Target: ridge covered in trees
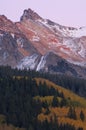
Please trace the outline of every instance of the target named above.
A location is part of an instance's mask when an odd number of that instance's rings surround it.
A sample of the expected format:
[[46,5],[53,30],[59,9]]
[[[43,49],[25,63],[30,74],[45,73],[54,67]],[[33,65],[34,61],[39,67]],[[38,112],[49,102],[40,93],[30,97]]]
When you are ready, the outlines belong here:
[[[68,123],[64,123],[64,124],[58,122],[59,118],[54,115],[52,120],[52,116],[51,115],[50,121],[45,118],[43,121],[39,120],[40,113],[47,117],[48,116],[52,113],[51,110],[59,107],[62,108],[66,107],[70,108],[67,113],[66,118],[71,118],[69,119],[77,120],[76,112],[74,107],[68,104],[68,101],[71,102],[71,99],[69,99],[69,100],[65,98],[63,93],[55,90],[56,89],[52,87],[47,85],[45,81],[44,83],[41,82],[40,81],[38,85],[36,81],[34,78],[37,77],[44,77],[44,74],[40,74],[40,73],[29,70],[22,70],[12,69],[9,67],[2,67],[4,66],[0,67],[0,115],[4,115],[5,117],[3,123],[6,123],[7,125],[11,124],[17,127],[24,128],[27,130],[53,130],[51,129],[58,130],[66,130],[64,129],[71,130],[83,130],[83,128],[81,127],[76,127]],[[48,97],[48,96],[52,97],[51,103],[49,104],[48,105],[48,100],[44,101],[41,101],[41,97]],[[83,122],[84,122],[86,117],[85,116],[82,109],[79,115],[80,120]],[[53,77],[50,75],[46,75],[45,73],[45,77],[49,78]],[[36,98],[38,95],[40,99],[36,100]]]
[[86,97],[86,90],[85,92],[86,88],[86,79],[72,77],[72,76],[63,75],[57,74],[43,73],[37,72],[33,70],[28,70],[24,69],[26,70],[11,69],[11,67],[7,66],[8,67],[0,66],[0,76],[29,76],[33,78],[38,77],[44,78],[49,80],[55,83],[56,84],[68,89],[79,95],[83,97]]

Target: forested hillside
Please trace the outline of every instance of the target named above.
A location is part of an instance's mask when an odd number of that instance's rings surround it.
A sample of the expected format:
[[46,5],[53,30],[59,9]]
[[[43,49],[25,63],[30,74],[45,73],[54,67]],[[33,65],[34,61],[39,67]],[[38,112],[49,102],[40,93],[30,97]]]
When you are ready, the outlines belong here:
[[[18,128],[28,130],[53,130],[51,129],[58,130],[86,130],[85,124],[86,122],[86,99],[81,97],[66,89],[60,86],[56,85],[48,80],[46,80],[43,78],[51,79],[52,75],[46,74],[40,74],[40,73],[28,70],[22,70],[12,69],[9,67],[0,67],[0,116],[0,124],[1,130],[9,126],[8,130],[11,129],[13,130]],[[67,77],[64,77],[64,81],[63,78],[59,81],[59,74],[57,80],[61,84],[62,79],[63,81],[65,85],[65,80],[68,80]],[[73,82],[74,85],[77,81],[81,82],[84,80],[80,79],[82,80],[75,79],[77,80],[71,78]],[[52,79],[53,81],[54,79],[54,75]],[[10,124],[11,125],[13,126],[11,128]],[[55,81],[56,83],[56,78]]]

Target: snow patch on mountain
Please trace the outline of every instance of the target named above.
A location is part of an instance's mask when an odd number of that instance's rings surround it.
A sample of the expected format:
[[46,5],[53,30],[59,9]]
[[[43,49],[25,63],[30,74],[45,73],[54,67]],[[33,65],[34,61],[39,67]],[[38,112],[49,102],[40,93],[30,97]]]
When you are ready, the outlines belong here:
[[3,35],[4,34],[0,33],[0,37],[3,37]]
[[38,36],[37,36],[33,36],[31,40],[36,42],[41,40],[40,39]]
[[50,42],[48,43],[49,47],[50,48],[52,48],[55,47],[53,48],[58,47],[58,43],[54,42]]
[[50,27],[53,28],[55,31],[56,29],[56,34],[58,34],[58,30],[63,36],[68,37],[79,37],[86,36],[86,27],[80,28],[73,28],[65,27],[61,27],[57,25],[52,26],[54,27]]
[[69,55],[70,52],[69,51],[64,49],[64,48],[61,47],[60,50],[61,51],[64,53]]
[[37,63],[36,62],[36,61],[38,57],[38,55],[36,54],[31,55],[33,56],[28,56],[22,59],[17,67],[19,69],[24,69],[25,68],[33,70],[35,67]]
[[73,40],[75,39],[70,39],[68,40],[63,40],[63,45],[64,45],[69,48],[70,48],[72,52],[73,52],[80,55],[81,57],[86,58],[86,50],[82,44],[83,43],[78,42],[78,45],[76,41]]
[[18,38],[17,41],[18,46],[22,48],[23,48],[24,44],[23,46],[24,42],[22,38]]
[[11,33],[11,35],[14,39],[15,38],[15,34],[13,33]]
[[77,53],[81,55],[81,57],[86,58],[86,50],[82,44],[81,43],[81,48],[79,52]]
[[3,55],[3,59],[6,60],[9,55],[8,52],[4,52]]
[[79,37],[86,36],[86,27],[82,27],[84,28],[76,28],[73,30],[69,28],[64,28],[58,30],[65,36],[75,37]]
[[44,19],[46,20],[38,20],[38,22],[40,22],[45,26],[49,28],[53,31],[54,31],[54,33],[58,34],[56,35],[61,34],[66,37],[79,37],[86,36],[86,27],[84,27],[76,28],[63,26],[56,23],[52,22],[54,24],[50,24],[49,25],[48,20]]
[[63,45],[67,45],[65,46],[69,48],[73,51],[76,52],[79,48],[79,46],[71,39],[67,39],[69,40],[63,40]]
[[45,65],[46,62],[45,57],[46,56],[42,56],[40,61],[37,67],[36,71],[40,71]]

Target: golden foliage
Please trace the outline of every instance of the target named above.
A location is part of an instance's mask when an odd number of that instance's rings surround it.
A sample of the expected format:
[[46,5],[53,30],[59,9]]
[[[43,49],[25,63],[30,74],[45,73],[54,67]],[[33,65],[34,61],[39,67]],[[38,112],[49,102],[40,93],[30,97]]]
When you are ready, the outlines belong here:
[[53,97],[54,96],[47,96],[43,97],[37,96],[33,98],[36,100],[40,100],[41,102],[45,102],[45,101],[49,104],[47,105],[51,105]]
[[48,87],[52,87],[59,91],[59,92],[63,92],[63,93],[65,97],[66,98],[70,98],[71,100],[75,102],[79,102],[81,106],[82,107],[86,107],[86,99],[75,94],[71,91],[64,88],[58,85],[57,85],[50,81],[42,78],[35,78],[38,84],[41,82],[42,83],[46,82],[46,83]]
[[[55,115],[55,117],[56,117],[60,125],[61,124],[68,124],[66,123],[73,125],[77,128],[81,127],[84,129],[82,130],[86,130],[86,108],[81,108],[79,107],[75,108],[76,114],[77,116],[77,120],[71,119],[69,118],[67,114],[68,114],[69,108],[70,107],[65,107],[59,108],[61,107],[55,107],[57,108],[50,107],[49,110],[50,110],[50,114],[49,115],[45,115],[44,113],[39,114],[38,116],[38,120],[40,120],[42,122],[47,119],[49,122],[51,120],[51,116],[53,120]],[[82,110],[85,116],[85,120],[83,121],[81,121],[80,116],[80,114],[81,110]]]

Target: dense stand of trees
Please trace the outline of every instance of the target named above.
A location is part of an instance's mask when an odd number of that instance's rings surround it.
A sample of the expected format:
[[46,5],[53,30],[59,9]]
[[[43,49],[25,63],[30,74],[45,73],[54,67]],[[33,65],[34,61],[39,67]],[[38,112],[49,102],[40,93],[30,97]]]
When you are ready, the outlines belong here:
[[[23,70],[23,71],[15,69],[14,70],[9,67],[2,67],[4,66],[0,67],[0,114],[2,114],[6,116],[6,123],[9,124],[13,124],[13,125],[26,128],[28,130],[53,130],[51,129],[58,130],[75,130],[75,127],[68,124],[63,125],[59,125],[57,120],[49,122],[46,119],[42,124],[41,122],[37,120],[37,115],[41,113],[42,107],[48,108],[47,109],[46,114],[49,114],[49,111],[47,102],[45,102],[43,103],[38,100],[34,100],[34,98],[33,97],[38,95],[41,96],[50,96],[55,95],[53,98],[52,105],[53,107],[57,107],[58,106],[62,107],[67,105],[67,102],[63,94],[57,91],[56,92],[54,88],[48,88],[48,87],[45,82],[43,85],[40,81],[39,86],[33,78],[36,77],[44,77],[44,75],[45,75],[45,79],[47,76],[47,79],[51,79],[52,75],[51,75],[41,74],[40,73],[28,70]],[[68,114],[68,115],[70,118],[74,118],[76,117],[72,117],[74,113],[72,113],[72,111],[74,112],[76,111],[70,110]],[[83,112],[81,112],[80,117],[83,122],[84,118]],[[59,102],[57,96],[61,98],[62,99],[60,103]],[[52,81],[53,80],[55,80],[53,75]],[[63,83],[61,79],[59,82],[59,85],[61,81]],[[81,128],[79,128],[79,130],[84,130]],[[64,81],[65,86],[65,80],[67,80],[66,78]],[[57,82],[56,80],[55,82]]]
[[[51,119],[51,122],[48,122],[46,119],[43,123],[39,122],[37,127],[37,125],[36,124],[35,130],[75,130],[75,127],[68,124],[67,124],[61,125],[63,124],[59,125],[57,120],[52,121]],[[82,130],[83,130],[83,129],[82,128]]]
[[86,90],[85,92],[86,88],[86,79],[72,77],[72,76],[63,75],[51,74],[47,73],[43,73],[35,72],[34,70],[30,70],[26,71],[28,70],[23,70],[11,69],[11,67],[7,66],[8,67],[1,66],[0,69],[0,76],[4,76],[2,75],[9,76],[11,75],[20,76],[18,75],[23,76],[29,76],[33,78],[36,77],[40,77],[48,79],[51,81],[52,81],[58,85],[62,85],[61,86],[71,90],[77,94],[81,96],[82,96],[86,97]]
[[14,69],[14,70],[10,68],[12,67],[7,66],[9,67],[5,67],[1,66],[0,69],[0,76],[7,75],[5,76],[13,75],[20,76],[18,75],[25,76],[29,76],[34,78],[35,77],[40,77],[48,79],[51,81],[52,81],[58,85],[62,85],[61,86],[71,90],[77,94],[81,96],[82,96],[86,97],[86,90],[85,92],[86,88],[86,79],[77,78],[70,76],[65,75],[61,75],[53,74],[55,75],[47,73],[42,73],[36,72],[33,70],[27,70],[29,71],[25,70],[21,71],[21,70]]

